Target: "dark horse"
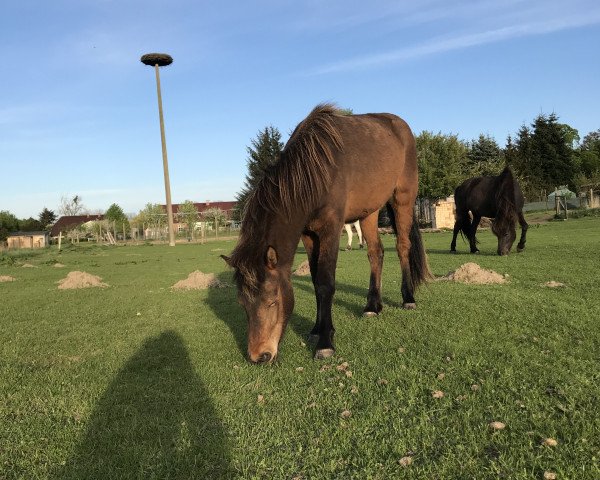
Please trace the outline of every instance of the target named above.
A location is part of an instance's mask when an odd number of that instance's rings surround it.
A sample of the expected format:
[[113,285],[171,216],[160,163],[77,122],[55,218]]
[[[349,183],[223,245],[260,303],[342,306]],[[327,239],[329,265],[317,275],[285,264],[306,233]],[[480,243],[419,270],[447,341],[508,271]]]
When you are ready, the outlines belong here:
[[397,228],[396,248],[401,262],[403,306],[408,309],[415,308],[414,291],[430,275],[418,227],[413,220],[413,207],[418,187],[418,176],[415,143],[411,130],[403,120],[391,114],[344,115],[332,105],[324,104],[316,107],[295,129],[276,163],[267,170],[247,201],[238,243],[230,258],[223,257],[233,269],[238,289],[238,301],[246,311],[248,323],[248,354],[251,362],[268,363],[275,359],[280,341],[294,306],[294,297],[290,278],[292,264],[299,240],[303,241],[308,256],[317,305],[316,322],[310,336],[318,337],[315,358],[326,358],[334,354],[332,304],[335,287],[335,272],[341,232],[344,223],[360,220],[367,243],[371,272],[365,315],[377,315],[382,311],[381,290],[381,275],[384,251],[377,230],[378,210],[388,202]]
[[[528,226],[523,215],[524,198],[518,183],[508,165],[498,176],[485,176],[468,179],[455,189],[456,220],[450,250],[456,253],[456,239],[460,230],[469,240],[471,253],[478,253],[476,234],[478,225],[482,217],[488,217],[493,218],[492,231],[498,238],[498,247],[497,252],[500,256],[508,254],[516,238],[516,225],[517,219],[521,226],[521,237],[517,247],[518,252],[522,251],[525,247]],[[469,210],[472,215],[472,222],[469,214]]]

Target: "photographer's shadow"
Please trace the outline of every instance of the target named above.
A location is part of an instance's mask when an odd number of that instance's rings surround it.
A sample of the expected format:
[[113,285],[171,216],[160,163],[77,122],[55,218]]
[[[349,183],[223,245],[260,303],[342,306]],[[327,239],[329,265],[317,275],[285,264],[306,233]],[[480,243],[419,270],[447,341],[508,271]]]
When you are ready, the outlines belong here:
[[57,479],[196,478],[231,478],[230,457],[225,432],[206,389],[192,366],[186,349],[180,336],[171,330],[150,338],[125,364],[100,399],[88,422],[87,430],[71,458],[52,477]]

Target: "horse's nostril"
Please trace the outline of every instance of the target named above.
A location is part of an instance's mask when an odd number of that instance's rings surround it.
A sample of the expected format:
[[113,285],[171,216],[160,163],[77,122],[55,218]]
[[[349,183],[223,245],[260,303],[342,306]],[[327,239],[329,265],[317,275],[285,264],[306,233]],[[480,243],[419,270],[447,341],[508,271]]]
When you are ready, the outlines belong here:
[[265,352],[261,354],[257,360],[257,363],[266,363],[270,361],[272,357],[272,354],[269,352]]

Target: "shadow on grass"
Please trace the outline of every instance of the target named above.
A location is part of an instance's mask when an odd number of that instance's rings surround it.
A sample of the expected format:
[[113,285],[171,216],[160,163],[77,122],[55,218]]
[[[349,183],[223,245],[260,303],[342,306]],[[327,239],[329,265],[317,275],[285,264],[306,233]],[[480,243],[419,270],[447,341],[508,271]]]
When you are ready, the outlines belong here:
[[[364,287],[347,284],[336,281],[336,292],[343,292],[357,297],[357,302],[351,302],[343,299],[336,293],[333,300],[334,305],[341,305],[350,313],[361,318],[366,303],[368,288],[368,277]],[[314,288],[310,277],[305,277],[295,276],[293,280],[295,286],[314,295]],[[396,308],[402,308],[401,303],[391,300],[388,296],[384,295],[382,299],[384,306],[388,306]],[[399,286],[396,293],[401,296]]]
[[52,478],[58,479],[197,478],[231,478],[230,457],[225,433],[206,389],[193,368],[182,340],[175,332],[167,331],[156,337],[150,338],[119,372],[99,401],[88,422],[88,428],[75,452],[63,467],[53,473]]
[[[237,303],[237,291],[235,285],[231,288],[212,288],[208,290],[207,303],[216,316],[226,324],[230,330],[235,340],[241,355],[247,359],[247,324],[246,315],[242,307]],[[302,316],[293,313],[288,323],[288,327],[301,337],[305,337],[314,326],[309,320]],[[233,284],[232,272],[224,272],[217,275],[218,280],[227,284]]]

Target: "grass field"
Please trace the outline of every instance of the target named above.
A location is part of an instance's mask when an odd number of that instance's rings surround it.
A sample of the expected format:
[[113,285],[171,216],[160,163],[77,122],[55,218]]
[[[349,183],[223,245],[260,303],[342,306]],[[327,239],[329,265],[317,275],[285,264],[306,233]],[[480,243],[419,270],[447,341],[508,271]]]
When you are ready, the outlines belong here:
[[[450,233],[424,234],[431,269],[439,277],[471,260],[510,277],[507,285],[479,285],[433,282],[417,293],[418,310],[401,310],[400,271],[392,236],[385,236],[384,311],[379,318],[361,318],[368,284],[368,264],[365,251],[340,252],[334,310],[337,356],[317,363],[306,337],[316,314],[312,286],[307,277],[294,277],[296,308],[274,366],[251,366],[245,360],[245,317],[236,302],[234,288],[174,292],[169,287],[196,269],[216,273],[226,282],[232,277],[218,255],[232,251],[235,241],[212,242],[204,245],[101,247],[93,246],[0,255],[0,275],[10,275],[17,280],[0,284],[0,479],[120,479],[231,478],[258,479],[386,479],[394,478],[459,479],[484,478],[535,479],[553,471],[559,479],[600,479],[600,218],[585,218],[531,227],[526,252],[498,258],[492,233],[480,232],[480,256],[469,255],[467,245],[459,241],[457,255],[449,255]],[[110,287],[58,291],[56,282],[75,269],[99,275]],[[561,289],[541,286],[550,279],[567,284]],[[494,421],[505,423],[505,429],[495,431],[488,425]],[[542,445],[545,438],[556,439],[557,446]],[[443,391],[443,398],[434,398],[433,391]],[[295,263],[305,259],[300,248]]]

